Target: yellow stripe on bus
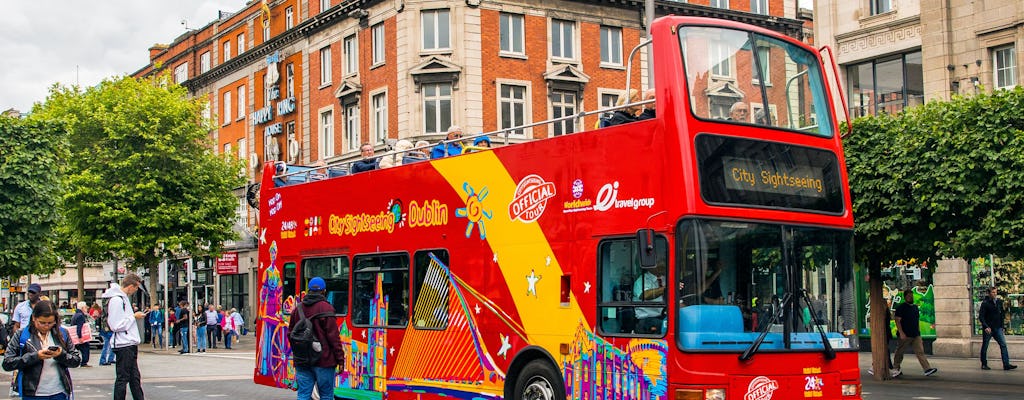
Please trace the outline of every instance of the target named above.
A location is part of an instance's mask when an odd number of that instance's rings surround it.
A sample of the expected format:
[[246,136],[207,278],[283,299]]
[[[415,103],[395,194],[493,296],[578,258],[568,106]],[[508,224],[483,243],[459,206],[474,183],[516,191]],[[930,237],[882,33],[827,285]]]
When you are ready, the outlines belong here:
[[[561,279],[563,272],[544,233],[536,222],[527,223],[510,219],[507,211],[514,196],[517,184],[498,158],[490,150],[465,156],[435,160],[431,163],[466,202],[469,188],[475,193],[487,193],[479,203],[483,211],[493,213],[491,218],[482,217],[481,221],[485,229],[486,241],[497,260],[504,278],[507,283],[530,344],[538,345],[546,349],[553,355],[558,355],[559,343],[570,343],[579,325],[589,326],[584,322],[584,316],[575,298],[571,296],[569,306],[560,305]],[[466,230],[469,237],[456,240],[480,240],[478,225]],[[457,215],[453,222],[460,224],[470,220]],[[558,211],[552,198],[548,212]],[[530,290],[530,281],[534,282],[535,293]],[[511,336],[513,332],[500,332],[506,336]],[[488,332],[487,335],[497,335],[499,332]],[[511,350],[507,356],[513,355]]]

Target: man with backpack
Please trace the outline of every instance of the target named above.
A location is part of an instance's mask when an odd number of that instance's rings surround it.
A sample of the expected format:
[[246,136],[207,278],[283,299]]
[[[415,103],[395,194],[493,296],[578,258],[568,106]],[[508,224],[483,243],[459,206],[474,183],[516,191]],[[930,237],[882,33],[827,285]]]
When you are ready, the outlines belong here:
[[113,394],[113,400],[125,400],[127,394],[126,387],[130,388],[131,393],[134,400],[145,400],[141,384],[141,376],[138,366],[138,345],[141,341],[137,321],[145,317],[145,313],[139,311],[133,312],[129,297],[135,294],[141,286],[142,282],[141,278],[133,273],[128,273],[121,281],[120,287],[113,285],[105,291],[102,297],[109,299],[107,305],[107,323],[113,334],[111,339],[113,351],[116,357],[115,366],[115,380]]
[[313,277],[308,284],[308,292],[300,304],[293,310],[289,324],[289,336],[297,386],[297,400],[309,400],[315,385],[321,399],[333,399],[334,381],[337,367],[344,364],[344,355],[334,314],[334,308],[325,299],[326,282],[320,277]]

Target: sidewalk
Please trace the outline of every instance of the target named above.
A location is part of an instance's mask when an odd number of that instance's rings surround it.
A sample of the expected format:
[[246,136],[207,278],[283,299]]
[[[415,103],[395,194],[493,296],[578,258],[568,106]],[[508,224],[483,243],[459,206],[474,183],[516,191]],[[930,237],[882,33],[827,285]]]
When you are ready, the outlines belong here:
[[[255,342],[255,334],[250,331],[248,335],[240,336],[237,343],[232,344],[232,350],[227,350],[224,346],[224,342],[218,341],[216,349],[212,348],[208,348],[205,354],[238,353],[246,353],[255,352],[256,345]],[[181,348],[180,346],[174,348],[154,349],[151,343],[141,343],[139,347],[140,352],[159,354],[173,354],[177,355]],[[191,345],[191,350],[194,352],[196,348],[194,341]],[[97,349],[92,352],[98,356],[99,352]]]
[[[1010,385],[1024,385],[1024,360],[1018,359],[1011,359],[1011,363],[1022,367],[1015,370],[1007,371],[1003,370],[1000,359],[990,359],[989,363],[992,370],[981,370],[979,358],[958,358],[929,356],[928,360],[932,367],[938,368],[938,372],[930,377],[923,376],[923,370],[913,353],[907,353],[902,363],[902,369],[903,375],[897,380],[918,381],[924,381],[937,378],[943,381],[952,382],[988,383]],[[859,358],[862,381],[869,381],[875,378],[866,372],[871,368],[872,356],[871,352],[861,352]]]

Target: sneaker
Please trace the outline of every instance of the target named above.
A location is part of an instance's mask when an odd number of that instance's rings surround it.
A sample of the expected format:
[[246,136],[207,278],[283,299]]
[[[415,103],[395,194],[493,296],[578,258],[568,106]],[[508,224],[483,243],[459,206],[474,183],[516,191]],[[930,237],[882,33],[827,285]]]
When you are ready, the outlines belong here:
[[1012,370],[1017,368],[1017,366],[1015,365],[1006,365],[1008,366],[1004,366],[1004,370]]
[[986,365],[982,365],[981,368],[983,370],[991,370],[991,368],[990,367]]
[[867,370],[868,374],[872,376],[874,375],[874,371],[873,368]]
[[926,376],[930,376],[935,374],[936,372],[937,374],[938,369],[933,367],[934,368],[930,368],[924,371],[924,375]]
[[891,376],[892,378],[896,378],[902,376],[903,374],[901,370],[899,369],[892,369],[891,372]]

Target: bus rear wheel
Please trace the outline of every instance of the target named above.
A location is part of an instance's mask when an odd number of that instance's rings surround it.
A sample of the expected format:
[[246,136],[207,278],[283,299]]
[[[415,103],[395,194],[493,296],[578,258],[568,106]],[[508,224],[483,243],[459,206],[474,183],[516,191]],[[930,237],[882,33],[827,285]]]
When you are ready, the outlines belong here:
[[542,360],[533,360],[524,367],[519,374],[517,379],[513,398],[516,400],[565,400],[564,390],[558,374],[550,364]]

